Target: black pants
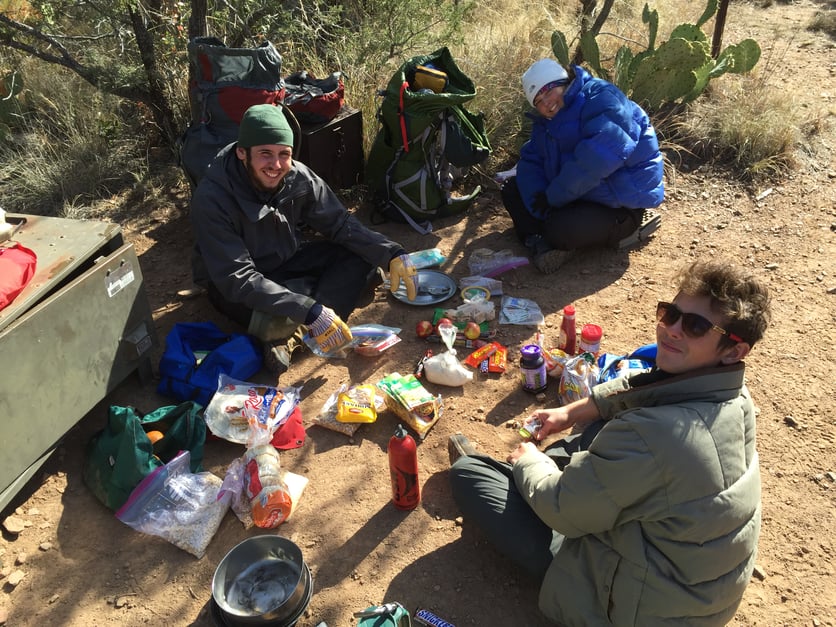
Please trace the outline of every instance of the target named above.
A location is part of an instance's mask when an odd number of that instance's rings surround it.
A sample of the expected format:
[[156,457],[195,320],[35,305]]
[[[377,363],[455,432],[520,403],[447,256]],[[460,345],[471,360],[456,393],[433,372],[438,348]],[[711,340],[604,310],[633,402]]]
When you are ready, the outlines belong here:
[[537,219],[529,213],[524,204],[515,177],[511,177],[505,182],[501,191],[502,199],[505,207],[512,219],[518,239],[523,243],[529,235],[541,235],[551,247],[560,250],[572,250],[581,248],[602,247],[616,248],[620,240],[629,235],[638,227],[642,210],[633,210],[625,208],[614,208],[587,201],[577,201],[561,207],[552,207],[545,220]]
[[[544,523],[529,506],[515,485],[511,465],[486,456],[461,456],[450,469],[450,480],[453,497],[467,522],[477,525],[492,544],[510,560],[540,583],[565,538]],[[562,469],[568,464],[573,453],[587,449],[606,421],[599,420],[589,425],[581,434],[568,436],[552,445],[544,451]]]
[[[376,268],[354,253],[334,243],[325,241],[314,241],[302,245],[295,255],[275,271],[264,274],[267,278],[298,294],[303,294],[332,309],[344,320],[362,303],[373,296],[374,289],[380,282]],[[214,285],[210,283],[208,294],[210,302],[217,310],[244,327],[249,325],[252,310],[241,303],[226,301]]]

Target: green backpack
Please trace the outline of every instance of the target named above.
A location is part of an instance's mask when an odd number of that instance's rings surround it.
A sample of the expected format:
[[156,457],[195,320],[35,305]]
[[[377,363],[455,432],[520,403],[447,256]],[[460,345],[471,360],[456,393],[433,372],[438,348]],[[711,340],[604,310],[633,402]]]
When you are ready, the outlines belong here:
[[468,112],[463,105],[476,96],[475,84],[457,66],[446,46],[428,55],[417,56],[405,62],[392,77],[385,91],[377,115],[381,125],[370,151],[365,171],[366,181],[374,195],[378,213],[391,220],[410,223],[420,233],[431,232],[431,219],[465,213],[481,189],[479,185],[467,195],[455,197],[451,195],[452,183],[470,168],[486,159],[491,151],[489,140],[485,133],[483,115]]
[[[119,509],[127,500],[134,488],[149,474],[175,457],[182,450],[190,451],[190,470],[194,473],[200,472],[206,435],[206,426],[201,413],[202,405],[189,401],[176,405],[161,407],[147,414],[142,414],[132,407],[110,406],[106,426],[92,437],[85,452],[82,476],[84,482],[104,505],[113,510]],[[156,431],[164,433],[162,438],[153,443],[145,433]]]

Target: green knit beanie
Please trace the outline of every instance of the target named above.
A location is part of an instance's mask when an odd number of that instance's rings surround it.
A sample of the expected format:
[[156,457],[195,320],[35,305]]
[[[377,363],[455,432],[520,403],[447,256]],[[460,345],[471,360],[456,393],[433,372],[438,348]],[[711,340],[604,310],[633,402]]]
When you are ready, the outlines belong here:
[[293,133],[280,107],[270,104],[258,104],[250,107],[243,116],[239,128],[238,147],[247,148],[258,145],[273,144],[290,146],[294,145]]

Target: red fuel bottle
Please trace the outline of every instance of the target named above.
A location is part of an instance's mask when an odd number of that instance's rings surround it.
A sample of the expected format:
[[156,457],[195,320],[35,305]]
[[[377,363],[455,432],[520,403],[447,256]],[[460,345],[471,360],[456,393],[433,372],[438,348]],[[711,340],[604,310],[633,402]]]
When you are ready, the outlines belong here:
[[401,424],[399,424],[394,435],[390,439],[388,446],[388,453],[394,505],[399,509],[410,510],[416,508],[420,500],[420,489],[418,479],[417,449],[415,441]]

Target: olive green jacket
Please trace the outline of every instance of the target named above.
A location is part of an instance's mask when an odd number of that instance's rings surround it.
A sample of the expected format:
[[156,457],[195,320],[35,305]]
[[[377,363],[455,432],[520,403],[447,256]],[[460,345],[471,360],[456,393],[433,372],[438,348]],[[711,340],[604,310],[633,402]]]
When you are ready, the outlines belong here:
[[724,625],[733,617],[753,570],[760,524],[760,479],[755,442],[755,409],[744,383],[744,363],[661,378],[654,373],[609,381],[594,388],[592,395],[602,417],[609,420],[586,451],[574,455],[562,473],[544,453],[525,453],[512,468],[516,485],[540,518],[566,538],[556,554],[542,584],[539,601],[542,612],[559,624],[568,626],[619,625]]

